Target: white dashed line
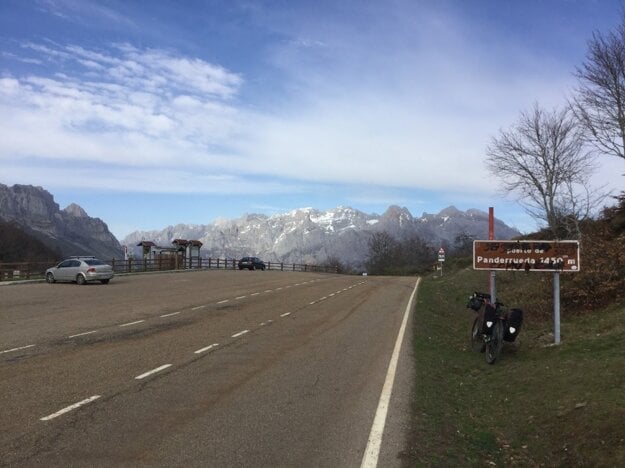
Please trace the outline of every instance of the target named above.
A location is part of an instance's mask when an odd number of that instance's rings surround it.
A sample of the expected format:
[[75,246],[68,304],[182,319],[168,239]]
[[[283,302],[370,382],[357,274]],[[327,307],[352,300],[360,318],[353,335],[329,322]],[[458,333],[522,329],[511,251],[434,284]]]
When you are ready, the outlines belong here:
[[166,364],[151,370],[136,377],[135,378],[136,380],[140,380],[159,372],[172,366],[172,364]]
[[237,338],[241,336],[250,332],[250,330],[244,330],[242,331],[237,333],[233,335],[232,334],[232,338]]
[[266,290],[263,292],[268,293],[270,293],[274,291],[272,290]]
[[260,295],[260,292],[256,292],[254,293],[253,293],[249,296],[255,296]]
[[47,416],[40,418],[41,421],[47,421],[55,418],[75,409],[76,409],[89,403],[100,398],[100,395],[95,395],[86,399],[74,404],[67,407],[57,412]]
[[199,306],[193,307],[191,310],[193,311],[205,308],[207,306],[205,305],[201,305]]
[[141,323],[147,321],[145,320],[140,320],[132,322],[131,322],[119,325],[119,327],[125,327]]
[[286,312],[288,313],[284,313],[279,316],[281,317],[285,317],[290,315],[292,313],[290,312]]
[[223,304],[229,302],[229,299],[225,299],[227,300],[223,300],[216,303],[218,304]]
[[309,303],[309,305],[313,305],[316,304],[317,301],[313,301]]
[[282,287],[278,287],[278,288],[275,289],[277,290],[282,290],[283,288]]
[[243,299],[247,297],[247,295],[242,295],[244,296],[239,296],[235,298],[235,300],[239,300]]
[[204,352],[208,351],[220,345],[217,342],[206,347],[199,349],[194,352],[196,354],[200,354]]
[[181,313],[180,311],[176,312],[175,312],[162,315],[159,317],[164,318],[169,317],[177,315]]
[[0,351],[0,355],[1,354],[18,351],[30,348],[36,346],[35,344],[30,344],[32,345],[21,346],[23,347],[18,347],[6,350]]
[[84,332],[77,334],[68,336],[68,338],[73,338],[81,336],[88,335],[92,334],[97,333],[97,330],[93,330],[91,331]]

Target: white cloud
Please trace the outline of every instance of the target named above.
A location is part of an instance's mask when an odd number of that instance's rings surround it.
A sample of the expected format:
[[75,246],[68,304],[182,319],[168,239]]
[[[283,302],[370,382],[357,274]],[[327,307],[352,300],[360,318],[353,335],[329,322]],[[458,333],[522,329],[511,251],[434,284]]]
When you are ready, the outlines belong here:
[[[47,64],[54,73],[44,76],[36,74],[0,78],[0,159],[3,165],[23,169],[15,160],[30,157],[48,176],[50,166],[71,164],[99,166],[104,188],[192,192],[205,190],[205,184],[229,194],[244,177],[258,175],[287,180],[489,194],[498,187],[483,168],[484,151],[490,137],[514,122],[519,112],[537,100],[548,107],[562,102],[572,82],[569,67],[511,43],[485,44],[472,26],[446,12],[410,7],[411,2],[395,2],[381,14],[374,5],[355,12],[362,22],[312,15],[295,16],[264,12],[262,25],[287,39],[271,46],[269,59],[279,72],[279,104],[266,111],[254,110],[254,98],[242,103],[246,81],[255,79],[201,59],[158,48],[142,49],[128,43],[116,44],[105,50],[94,50],[78,45],[24,43],[25,50],[37,56],[28,59]],[[267,182],[248,184],[249,190],[283,190]],[[167,183],[164,175],[183,169],[175,183]]]

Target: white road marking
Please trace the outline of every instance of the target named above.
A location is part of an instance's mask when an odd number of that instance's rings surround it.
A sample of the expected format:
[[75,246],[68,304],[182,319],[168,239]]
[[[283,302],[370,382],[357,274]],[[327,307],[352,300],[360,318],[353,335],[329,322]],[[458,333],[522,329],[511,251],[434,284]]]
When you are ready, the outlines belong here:
[[244,296],[239,296],[235,298],[235,300],[239,300],[243,299],[247,297],[247,295],[242,295]]
[[279,316],[281,317],[285,317],[290,315],[292,313],[290,312],[286,312],[288,313],[284,313]]
[[283,288],[282,287],[278,287],[278,288],[275,289],[277,290],[282,290]]
[[199,306],[193,307],[191,310],[193,311],[205,308],[207,306],[205,305],[201,305]]
[[145,320],[140,320],[132,322],[131,322],[119,325],[119,327],[125,327],[141,323],[147,321]]
[[95,395],[86,399],[74,404],[67,407],[57,412],[47,416],[40,418],[41,421],[47,421],[55,418],[73,410],[85,405],[91,402],[96,400],[102,396],[98,395]]
[[172,364],[166,364],[154,369],[153,369],[138,376],[134,379],[140,380],[159,372],[172,366]]
[[266,290],[263,292],[268,293],[273,292],[273,290]]
[[10,349],[6,350],[0,351],[0,355],[1,354],[18,351],[30,348],[36,346],[35,344],[31,344],[29,345],[23,346]]
[[418,278],[404,313],[404,315],[389,364],[386,377],[379,400],[375,416],[361,464],[361,468],[373,468],[377,467],[383,434],[396,372],[400,350],[402,345],[408,319],[421,278]]
[[249,296],[255,296],[260,295],[260,292],[256,292],[254,293],[253,293]]
[[328,299],[328,297],[326,296],[323,297],[318,300],[321,301]]
[[90,331],[84,332],[77,334],[68,336],[68,338],[73,338],[86,335],[93,334],[98,332],[98,330],[94,330]]
[[233,335],[232,334],[232,338],[237,338],[247,333],[249,333],[250,330],[244,330],[242,331],[237,333]]
[[207,351],[219,346],[219,345],[217,342],[206,347],[199,349],[194,352],[196,354],[200,354]]
[[223,300],[216,303],[218,304],[223,304],[229,302],[229,299],[225,299],[227,300]]
[[159,317],[164,318],[169,317],[177,315],[181,313],[182,312],[178,311],[176,312],[170,313],[162,315]]
[[313,301],[309,303],[309,305],[313,305],[316,304],[317,301]]

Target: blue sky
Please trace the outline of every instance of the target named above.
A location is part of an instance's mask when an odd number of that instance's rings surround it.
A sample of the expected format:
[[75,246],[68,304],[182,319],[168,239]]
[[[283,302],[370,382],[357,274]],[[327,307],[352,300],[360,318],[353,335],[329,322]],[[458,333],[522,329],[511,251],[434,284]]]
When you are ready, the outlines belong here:
[[[621,0],[488,0],[178,1],[0,0],[0,183],[40,185],[51,192],[62,208],[75,201],[91,215],[103,219],[118,239],[137,229],[159,229],[176,223],[205,224],[221,217],[234,218],[246,213],[280,213],[301,207],[328,209],[341,205],[381,214],[391,203],[406,207],[416,216],[454,205],[461,209],[495,207],[496,216],[526,232],[536,225],[512,199],[504,199],[497,190],[500,183],[483,168],[485,149],[490,140],[536,102],[548,109],[563,105],[575,86],[574,70],[585,58],[587,41],[594,31],[608,32],[620,22]],[[623,162],[603,157],[594,181],[619,191],[623,188]]]

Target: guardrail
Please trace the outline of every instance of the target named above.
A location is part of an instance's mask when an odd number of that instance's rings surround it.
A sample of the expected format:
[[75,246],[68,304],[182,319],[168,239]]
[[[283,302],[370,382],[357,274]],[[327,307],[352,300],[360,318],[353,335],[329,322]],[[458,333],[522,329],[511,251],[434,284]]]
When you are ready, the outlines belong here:
[[[119,259],[103,260],[111,265],[117,274],[180,270],[196,270],[219,269],[226,270],[238,269],[238,260],[222,258],[200,258],[186,259],[178,257],[159,257],[155,259]],[[0,281],[13,281],[45,278],[45,270],[55,265],[48,262],[18,262],[14,263],[0,263]],[[291,264],[280,262],[265,262],[266,270],[279,271],[305,272],[338,273],[337,267],[305,264]]]

